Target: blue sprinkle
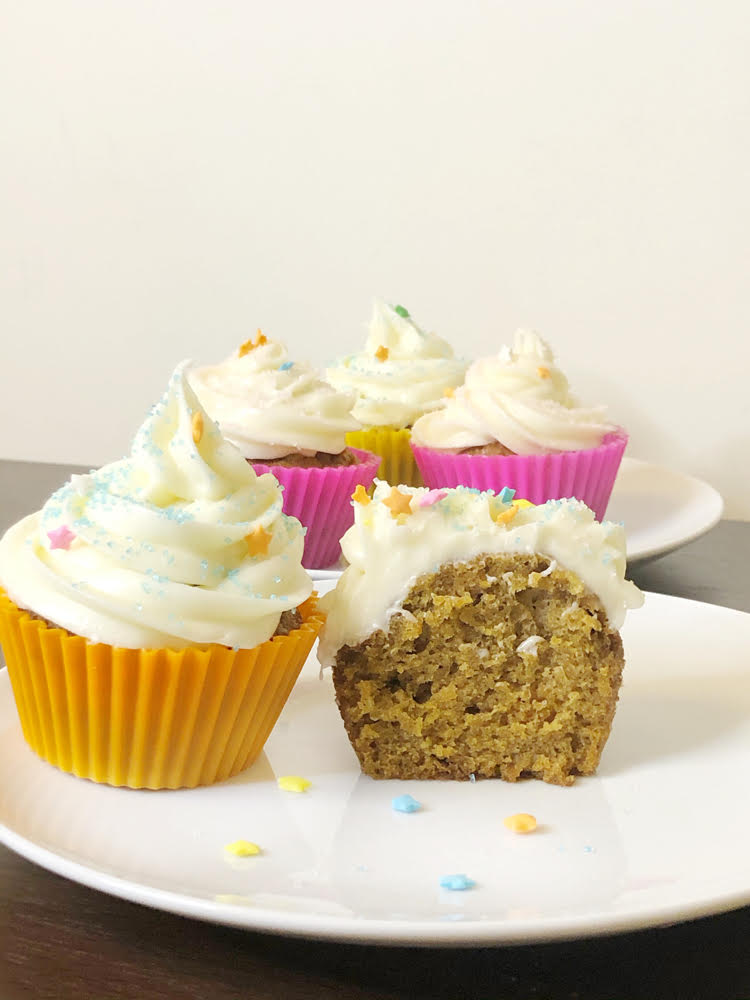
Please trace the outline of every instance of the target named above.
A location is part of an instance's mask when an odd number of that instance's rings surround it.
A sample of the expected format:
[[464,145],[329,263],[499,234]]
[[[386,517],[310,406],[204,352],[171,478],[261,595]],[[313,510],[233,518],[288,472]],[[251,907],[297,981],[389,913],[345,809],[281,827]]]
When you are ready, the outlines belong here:
[[395,811],[406,813],[412,813],[418,811],[422,808],[421,803],[408,794],[404,794],[393,799],[391,805]]
[[504,503],[510,503],[514,499],[516,491],[513,489],[504,486],[499,495],[499,499]]
[[279,371],[286,371],[292,368],[293,366],[293,362],[285,362],[279,366]]
[[464,874],[454,874],[452,875],[446,875],[441,877],[439,883],[441,887],[453,891],[463,891],[471,888],[475,886],[475,881]]

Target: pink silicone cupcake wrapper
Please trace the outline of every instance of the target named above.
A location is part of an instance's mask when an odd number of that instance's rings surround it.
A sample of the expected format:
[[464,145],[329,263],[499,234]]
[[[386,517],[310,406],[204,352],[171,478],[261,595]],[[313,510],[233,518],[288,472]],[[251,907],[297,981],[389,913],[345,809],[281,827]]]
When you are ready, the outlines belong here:
[[600,520],[604,517],[617,473],[628,439],[625,431],[618,431],[606,436],[600,446],[592,449],[541,455],[463,455],[444,452],[411,444],[415,459],[426,485],[433,489],[460,485],[496,492],[506,486],[516,490],[516,495],[537,504],[553,499],[574,497],[586,503]]
[[296,517],[307,528],[302,565],[308,569],[320,569],[335,564],[341,555],[340,538],[353,523],[354,514],[350,497],[360,483],[368,489],[374,480],[381,458],[369,452],[351,448],[360,461],[355,465],[305,468],[281,466],[254,461],[250,462],[257,474],[271,472],[284,487],[283,500],[284,513]]

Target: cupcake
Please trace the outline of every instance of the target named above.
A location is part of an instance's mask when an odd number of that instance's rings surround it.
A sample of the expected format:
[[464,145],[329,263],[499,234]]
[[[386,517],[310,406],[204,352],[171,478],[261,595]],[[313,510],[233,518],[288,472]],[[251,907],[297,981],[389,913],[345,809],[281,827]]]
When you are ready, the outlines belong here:
[[434,488],[459,485],[495,490],[507,485],[535,503],[572,496],[588,504],[599,519],[604,516],[627,440],[626,432],[608,420],[605,407],[581,408],[576,403],[548,345],[533,331],[520,330],[515,333],[513,348],[504,347],[497,356],[478,360],[468,368],[464,384],[445,400],[441,408],[416,420],[412,435],[412,449],[425,483]]
[[137,788],[191,787],[222,780],[246,768],[260,753],[322,624],[308,574],[302,569],[303,530],[299,522],[282,514],[281,488],[271,475],[257,475],[206,414],[187,383],[184,363],[174,372],[165,395],[140,428],[128,457],[85,475],[74,475],[42,508],[11,527],[0,540],[0,636],[25,739],[41,757],[65,771],[100,782]]
[[435,491],[394,487],[379,481],[371,499],[364,495],[357,504],[354,525],[341,542],[349,565],[324,603],[328,614],[317,651],[323,666],[332,666],[336,696],[342,719],[363,771],[374,778],[412,779],[537,778],[564,786],[596,770],[613,721],[624,662],[620,631],[627,609],[642,605],[642,595],[625,577],[625,539],[621,525],[597,522],[591,510],[578,500],[556,500],[537,506],[515,500],[512,489],[496,494],[461,487]]
[[440,406],[445,394],[461,382],[466,367],[465,363],[455,358],[449,343],[434,334],[425,333],[414,322],[405,308],[375,301],[364,351],[343,358],[325,371],[328,382],[337,389],[357,394],[353,414],[363,426],[363,430],[350,432],[346,441],[353,446],[363,448],[382,456],[378,476],[394,483],[421,485],[421,478],[409,447],[412,424],[422,415]]
[[351,496],[358,485],[371,486],[380,460],[370,452],[346,445],[346,435],[360,426],[351,413],[355,396],[337,391],[324,381],[309,364],[289,361],[286,348],[258,333],[256,338],[247,342],[221,364],[197,368],[188,373],[191,384],[204,407],[226,435],[258,473],[272,472],[284,488],[284,513],[298,518],[307,529],[302,562],[306,568],[323,568],[334,564],[340,557],[340,538],[352,523]]

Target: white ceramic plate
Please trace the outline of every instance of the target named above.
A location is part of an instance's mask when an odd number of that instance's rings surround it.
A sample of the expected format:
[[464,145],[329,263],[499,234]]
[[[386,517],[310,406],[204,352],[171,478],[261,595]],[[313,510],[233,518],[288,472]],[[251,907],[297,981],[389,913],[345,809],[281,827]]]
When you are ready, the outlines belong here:
[[[626,457],[622,462],[606,514],[609,520],[624,522],[627,535],[627,557],[630,564],[659,556],[678,548],[707,532],[720,520],[723,510],[722,496],[707,483],[679,472],[654,464]],[[335,568],[310,571],[315,580],[336,579],[341,574],[341,566]]]
[[[109,788],[67,776],[39,760],[23,743],[6,672],[0,673],[0,840],[25,857],[74,880],[127,899],[206,920],[279,933],[361,942],[467,945],[541,941],[646,927],[725,910],[750,902],[750,797],[744,793],[750,766],[750,614],[649,593],[645,608],[631,615],[624,631],[628,665],[615,725],[597,775],[566,789],[537,782],[376,782],[361,775],[336,710],[330,679],[319,681],[316,663],[309,661],[261,757],[249,771],[221,785],[189,791],[153,792]],[[503,818],[515,812],[532,812],[541,826],[532,836],[514,835],[503,827]],[[241,860],[226,854],[223,846],[241,837],[262,845],[263,855]],[[314,783],[304,795],[280,791],[275,778],[299,773]],[[476,886],[463,893],[439,888],[440,876],[457,873],[476,879]],[[394,796],[408,792],[424,804],[423,811],[405,815],[390,808]]]

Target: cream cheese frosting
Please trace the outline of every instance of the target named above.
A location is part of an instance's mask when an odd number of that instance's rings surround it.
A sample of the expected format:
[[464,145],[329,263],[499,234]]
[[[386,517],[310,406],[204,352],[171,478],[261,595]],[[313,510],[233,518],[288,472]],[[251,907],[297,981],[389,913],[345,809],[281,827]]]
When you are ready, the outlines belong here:
[[296,519],[282,515],[282,490],[272,474],[258,476],[207,415],[186,380],[187,361],[176,368],[162,401],[153,409],[137,434],[129,456],[85,475],[75,475],[50,498],[42,509],[13,525],[0,540],[0,582],[17,605],[94,642],[133,648],[171,648],[218,643],[237,648],[252,648],[273,635],[283,611],[297,607],[312,593],[312,581],[301,565],[305,531]]
[[206,410],[219,425],[224,436],[249,459],[268,460],[293,454],[314,455],[318,452],[338,455],[346,446],[345,435],[361,426],[351,413],[355,400],[355,394],[335,390],[309,363],[289,361],[286,347],[259,334],[256,341],[249,341],[220,364],[195,368],[188,375],[190,383]]
[[420,418],[413,427],[412,438],[416,445],[446,450],[478,447],[497,442],[519,455],[549,453],[593,448],[601,444],[605,435],[618,429],[607,420],[605,407],[581,408],[570,391],[566,377],[557,367],[553,352],[535,331],[517,330],[512,348],[504,346],[496,356],[477,360],[468,368],[464,382],[441,408]]
[[449,344],[437,335],[421,330],[403,306],[391,306],[377,300],[374,304],[364,351],[344,357],[326,370],[327,381],[337,389],[357,394],[353,414],[365,426],[389,426],[400,428],[411,426],[420,415],[439,406],[446,392],[460,383],[466,368],[466,363],[456,358]]
[[420,575],[435,571],[445,563],[468,561],[481,554],[541,554],[575,574],[601,600],[612,628],[621,628],[627,609],[640,607],[644,596],[625,576],[626,563],[624,527],[616,523],[596,521],[592,511],[578,500],[553,500],[538,506],[520,506],[513,512],[513,490],[497,494],[460,487],[442,490],[395,487],[378,480],[372,501],[355,502],[355,521],[340,543],[348,564],[335,589],[322,600],[328,617],[320,638],[318,655],[322,665],[331,665],[340,646],[357,644],[378,629],[386,629],[391,616],[397,613]]

